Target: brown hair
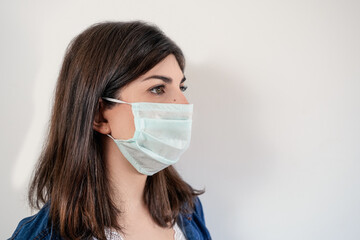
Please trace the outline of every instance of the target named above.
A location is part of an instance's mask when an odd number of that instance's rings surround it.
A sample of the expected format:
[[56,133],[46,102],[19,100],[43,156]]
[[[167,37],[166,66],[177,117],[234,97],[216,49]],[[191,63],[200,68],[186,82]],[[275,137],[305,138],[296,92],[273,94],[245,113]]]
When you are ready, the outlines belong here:
[[[111,227],[122,231],[116,220],[120,212],[111,198],[111,192],[105,162],[102,158],[101,134],[92,129],[94,117],[99,108],[99,99],[103,96],[115,98],[121,88],[145,73],[171,53],[175,56],[182,71],[184,71],[185,62],[183,54],[179,47],[157,27],[141,21],[131,22],[105,22],[94,24],[72,40],[67,49],[57,82],[54,103],[47,137],[29,188],[29,201],[31,206],[38,209],[45,203],[50,201],[50,218],[62,237],[69,239],[86,239],[94,236],[99,239],[106,239],[104,232],[104,227]],[[192,212],[194,205],[194,197],[204,192],[194,189],[183,180],[174,168],[171,166],[147,178],[144,193],[144,201],[148,206],[151,216],[158,225],[165,227],[174,224],[179,214]],[[113,103],[105,102],[111,108]]]

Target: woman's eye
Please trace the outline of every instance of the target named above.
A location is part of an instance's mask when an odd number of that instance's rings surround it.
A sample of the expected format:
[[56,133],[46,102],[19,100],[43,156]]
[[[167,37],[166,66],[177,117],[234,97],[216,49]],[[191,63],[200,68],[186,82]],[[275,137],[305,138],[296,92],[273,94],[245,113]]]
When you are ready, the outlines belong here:
[[165,86],[163,85],[159,85],[161,86],[157,86],[155,87],[150,89],[150,92],[157,95],[163,94],[165,92],[164,90]]
[[[165,85],[159,85],[161,86],[157,86],[150,89],[149,91],[154,94],[159,95],[160,95],[165,93]],[[186,91],[188,87],[186,86],[180,86],[180,90],[183,92],[185,92]]]
[[184,92],[186,91],[188,87],[186,86],[180,86],[181,91]]

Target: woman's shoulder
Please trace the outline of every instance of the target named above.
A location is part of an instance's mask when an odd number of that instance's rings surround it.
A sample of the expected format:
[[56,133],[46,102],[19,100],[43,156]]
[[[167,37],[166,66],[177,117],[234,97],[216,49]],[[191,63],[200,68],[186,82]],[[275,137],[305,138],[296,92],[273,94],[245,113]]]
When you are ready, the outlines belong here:
[[202,204],[199,197],[196,197],[194,201],[194,210],[192,213],[188,214],[180,214],[179,218],[178,219],[178,224],[179,226],[185,234],[187,238],[187,239],[192,240],[210,240],[211,238],[210,234],[206,226],[205,221],[204,213],[203,209]]
[[40,210],[39,212],[32,216],[22,219],[19,223],[13,234],[9,239],[11,240],[30,239],[28,240],[35,239],[40,239],[44,240],[51,239],[55,240],[57,239],[61,239],[60,236],[55,233],[52,229],[51,224],[49,220],[49,205],[45,204]]
[[[42,207],[38,213],[32,216],[22,219],[19,223],[13,234],[9,240],[18,240],[22,239],[31,240],[39,239],[46,240],[50,239],[55,240],[59,240],[63,239],[54,231],[49,220],[49,204],[47,204]],[[183,232],[189,240],[211,240],[210,234],[205,224],[205,220],[203,208],[200,200],[197,196],[194,201],[194,211],[191,213],[186,213],[180,214],[177,222],[179,226]]]

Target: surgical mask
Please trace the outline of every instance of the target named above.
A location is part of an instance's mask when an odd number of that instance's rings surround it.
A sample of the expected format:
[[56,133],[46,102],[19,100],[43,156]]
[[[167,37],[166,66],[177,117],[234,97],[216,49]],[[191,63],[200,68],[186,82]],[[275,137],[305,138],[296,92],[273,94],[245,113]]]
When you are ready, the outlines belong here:
[[138,172],[150,176],[177,162],[180,157],[189,146],[191,135],[192,120],[193,104],[180,104],[164,103],[142,102],[129,103],[116,99],[103,97],[105,100],[117,103],[122,103],[131,105],[134,118],[135,128],[134,136],[130,139],[125,140],[113,138],[109,133],[108,135],[117,145],[119,149],[124,156]]

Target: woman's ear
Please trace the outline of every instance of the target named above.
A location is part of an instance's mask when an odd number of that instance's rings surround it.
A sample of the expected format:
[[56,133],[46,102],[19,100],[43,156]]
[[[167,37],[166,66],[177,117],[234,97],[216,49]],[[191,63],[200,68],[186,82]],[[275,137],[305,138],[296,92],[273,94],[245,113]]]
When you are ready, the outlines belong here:
[[102,99],[100,98],[98,103],[98,107],[95,113],[93,125],[93,129],[98,132],[102,134],[110,134],[111,132],[110,126],[108,122],[104,117],[104,108],[105,110],[104,104]]

